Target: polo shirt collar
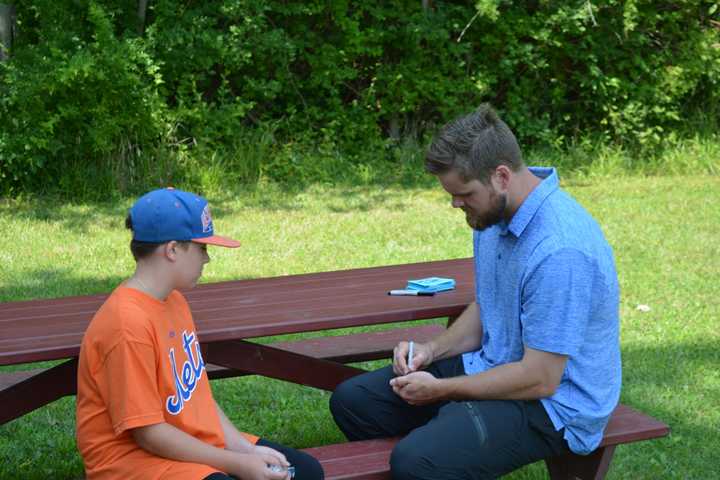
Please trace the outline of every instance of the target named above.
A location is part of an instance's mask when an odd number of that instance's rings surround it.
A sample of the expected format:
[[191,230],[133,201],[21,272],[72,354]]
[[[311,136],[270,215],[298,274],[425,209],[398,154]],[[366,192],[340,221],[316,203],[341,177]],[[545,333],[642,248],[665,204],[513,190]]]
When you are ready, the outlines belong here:
[[[519,237],[530,222],[544,201],[548,196],[559,188],[559,179],[555,168],[549,167],[529,167],[530,172],[542,180],[525,199],[519,208],[515,213],[507,227],[507,231],[511,232],[515,237]],[[506,229],[501,225],[501,232]]]

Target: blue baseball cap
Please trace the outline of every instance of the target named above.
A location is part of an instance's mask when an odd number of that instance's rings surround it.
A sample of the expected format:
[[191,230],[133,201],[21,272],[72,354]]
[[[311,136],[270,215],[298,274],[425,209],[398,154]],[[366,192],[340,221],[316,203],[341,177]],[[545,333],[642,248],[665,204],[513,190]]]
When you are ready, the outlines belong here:
[[190,241],[233,248],[239,247],[240,243],[235,240],[214,234],[212,218],[207,200],[195,194],[171,188],[165,188],[152,191],[140,197],[130,209],[130,213],[134,240],[151,243],[164,243],[170,241]]

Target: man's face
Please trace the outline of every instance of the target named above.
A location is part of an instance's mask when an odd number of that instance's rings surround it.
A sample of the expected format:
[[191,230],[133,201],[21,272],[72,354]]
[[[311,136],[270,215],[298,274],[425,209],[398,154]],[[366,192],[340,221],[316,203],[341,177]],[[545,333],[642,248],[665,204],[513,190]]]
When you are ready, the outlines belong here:
[[500,222],[504,217],[507,201],[507,195],[496,190],[491,180],[490,185],[485,185],[478,180],[464,181],[457,171],[451,170],[444,174],[438,175],[439,180],[443,187],[451,196],[451,203],[454,208],[460,208],[465,212],[468,225],[472,228],[478,230],[483,230]]

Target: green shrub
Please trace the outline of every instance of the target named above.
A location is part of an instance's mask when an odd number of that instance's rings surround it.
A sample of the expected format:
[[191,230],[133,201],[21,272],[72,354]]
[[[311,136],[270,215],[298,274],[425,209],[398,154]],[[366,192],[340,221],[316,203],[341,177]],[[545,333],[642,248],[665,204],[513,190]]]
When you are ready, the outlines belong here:
[[[85,177],[91,172],[98,173],[100,182],[109,175],[96,168],[107,159],[113,159],[112,173],[132,172],[138,151],[157,142],[167,130],[167,107],[157,90],[162,81],[155,64],[139,39],[120,40],[115,34],[111,15],[98,4],[90,3],[83,23],[72,23],[73,18],[51,1],[39,2],[27,11],[37,16],[37,28],[48,36],[35,43],[16,48],[16,55],[3,69],[1,80],[3,94],[0,98],[0,117],[4,118],[0,132],[0,184],[4,187],[27,183],[43,190],[53,183],[62,189],[72,190],[73,185],[62,185],[63,181]],[[68,16],[70,21],[66,29],[62,27]]]
[[[576,0],[567,2],[482,0],[471,6],[467,2],[435,1],[426,10],[418,0],[391,2],[291,2],[267,0],[150,1],[145,34],[138,36],[135,0],[40,0],[17,4],[19,33],[9,61],[0,66],[0,192],[56,188],[72,194],[82,189],[102,195],[169,182],[218,187],[224,182],[256,182],[260,177],[282,182],[332,181],[337,178],[370,179],[368,168],[397,172],[398,156],[406,155],[407,141],[423,144],[439,125],[487,100],[494,104],[525,144],[538,148],[565,148],[591,138],[628,152],[641,162],[665,142],[682,142],[682,137],[696,134],[687,122],[702,112],[720,113],[720,13],[714,1]],[[246,144],[260,139],[258,147]]]

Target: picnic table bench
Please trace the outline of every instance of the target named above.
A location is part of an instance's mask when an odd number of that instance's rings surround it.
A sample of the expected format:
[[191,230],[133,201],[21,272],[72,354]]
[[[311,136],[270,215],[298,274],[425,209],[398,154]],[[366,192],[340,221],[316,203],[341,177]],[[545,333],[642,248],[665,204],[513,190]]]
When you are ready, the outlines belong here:
[[[439,325],[425,325],[373,332],[270,343],[251,342],[254,338],[445,317],[454,318],[474,299],[473,259],[452,260],[205,284],[185,293],[193,313],[210,378],[255,374],[331,391],[342,381],[363,371],[346,363],[390,357],[394,344],[407,339],[422,341],[437,335],[443,327]],[[51,368],[0,373],[0,425],[58,399],[75,393],[77,362],[82,336],[93,315],[105,299],[106,294],[55,299],[0,303],[0,366],[54,360],[66,360]],[[600,448],[588,456],[568,455],[546,461],[551,478],[604,478],[616,445],[668,435],[667,425],[621,404],[615,411]],[[388,457],[396,438],[316,447],[307,450],[321,460],[329,479],[389,479]],[[453,277],[456,281],[456,289],[431,297],[390,297],[386,291],[403,287],[408,279],[429,276]]]

